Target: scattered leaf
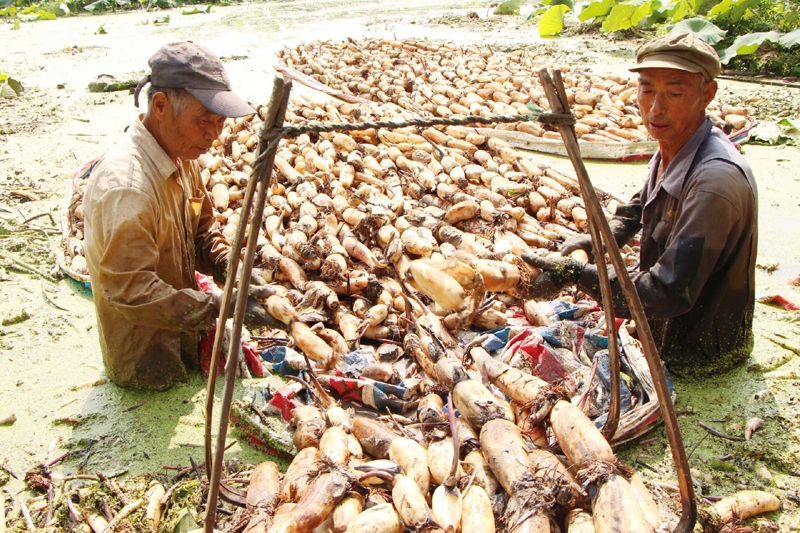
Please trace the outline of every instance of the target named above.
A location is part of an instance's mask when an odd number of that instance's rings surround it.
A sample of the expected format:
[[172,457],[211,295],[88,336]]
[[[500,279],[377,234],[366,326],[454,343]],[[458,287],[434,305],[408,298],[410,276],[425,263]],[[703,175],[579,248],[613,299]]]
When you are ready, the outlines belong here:
[[543,0],[543,4],[552,6],[559,5],[564,5],[568,6],[569,9],[574,9],[573,0]]
[[566,5],[554,5],[549,8],[540,19],[538,24],[538,28],[540,36],[546,36],[557,35],[562,31],[564,24],[564,15],[570,8]]
[[2,326],[14,325],[25,321],[31,318],[31,315],[25,309],[13,311],[6,316],[2,321]]
[[800,119],[793,119],[783,118],[779,123],[779,125],[783,126],[786,133],[792,134],[796,134],[800,135]]
[[741,19],[749,8],[759,3],[762,0],[722,0],[709,11],[707,15],[708,19],[724,19],[729,22],[736,22]]
[[2,72],[0,72],[0,83],[6,84],[18,95],[25,91],[21,83],[17,80]]
[[182,10],[182,14],[185,15],[203,14],[207,14],[211,13],[211,7],[213,7],[209,4],[208,6],[202,9],[196,7],[192,10]]
[[94,11],[98,9],[106,9],[107,7],[107,1],[105,0],[98,0],[90,4],[84,6],[84,10],[85,9],[89,11]]
[[32,13],[35,17],[33,20],[54,20],[57,18],[55,14],[50,12],[41,10],[38,10]]
[[548,7],[545,5],[541,6],[540,6],[526,16],[526,21],[530,21],[541,15],[545,12],[547,11]]
[[96,31],[95,32],[96,35],[103,35],[107,33],[105,29],[104,30],[104,25],[100,25]]
[[754,131],[751,138],[755,142],[771,145],[786,144],[794,144],[800,141],[800,120],[792,119],[782,119],[778,124],[770,125],[759,124]]
[[718,471],[729,472],[736,472],[737,468],[732,462],[724,461],[714,458],[713,458],[708,461],[708,466],[713,469]]
[[725,49],[720,55],[721,62],[725,64],[738,55],[748,55],[754,53],[764,41],[778,42],[781,34],[776,31],[760,32],[748,34],[738,37],[729,48]]
[[779,42],[782,46],[789,48],[795,45],[800,43],[800,28],[798,28],[788,33],[787,33],[780,37]]
[[590,3],[582,9],[578,17],[581,22],[586,22],[591,19],[602,17],[604,17],[609,14],[615,3],[614,0],[597,0]]
[[16,92],[6,83],[3,83],[0,87],[0,97],[7,99],[12,99],[17,96]]
[[616,5],[611,11],[602,26],[602,30],[607,33],[629,29],[638,25],[651,11],[652,2],[649,0],[645,2],[642,0],[633,0],[635,1]]
[[711,22],[702,18],[687,19],[675,25],[670,28],[670,33],[692,33],[699,38],[709,44],[713,45],[719,42],[725,35],[727,31],[721,29]]
[[498,6],[493,13],[496,15],[518,15],[520,11],[521,0],[507,0]]

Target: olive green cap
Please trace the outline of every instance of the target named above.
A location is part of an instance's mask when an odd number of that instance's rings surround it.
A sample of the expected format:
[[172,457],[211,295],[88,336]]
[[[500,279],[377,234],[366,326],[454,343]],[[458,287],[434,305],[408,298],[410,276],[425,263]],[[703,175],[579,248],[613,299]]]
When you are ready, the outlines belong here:
[[692,33],[671,33],[648,42],[640,48],[637,54],[637,65],[629,70],[635,72],[650,68],[667,68],[699,73],[703,76],[706,81],[711,81],[721,73],[721,65],[719,57],[715,49]]

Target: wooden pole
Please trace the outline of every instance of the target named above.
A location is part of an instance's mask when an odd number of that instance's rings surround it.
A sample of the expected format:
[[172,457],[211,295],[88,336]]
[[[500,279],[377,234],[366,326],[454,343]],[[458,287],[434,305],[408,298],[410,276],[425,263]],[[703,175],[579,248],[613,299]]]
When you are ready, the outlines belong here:
[[[205,410],[205,459],[207,478],[213,464],[212,453],[212,424],[216,378],[216,372],[222,353],[222,344],[224,336],[224,325],[230,317],[230,305],[233,294],[247,225],[247,221],[250,214],[258,182],[254,182],[246,189],[242,205],[242,215],[229,252],[226,274],[226,282],[223,293],[221,307],[219,313],[211,360],[207,385],[207,394]],[[263,141],[263,135],[275,121],[282,95],[282,86],[275,84],[271,96],[269,110],[269,115],[263,122],[260,141]],[[259,142],[259,154],[264,143]]]
[[[208,496],[206,505],[204,529],[206,533],[213,533],[220,485],[227,432],[238,361],[236,355],[239,348],[244,317],[246,311],[247,299],[257,242],[258,231],[262,224],[265,203],[273,168],[274,159],[277,148],[277,140],[271,143],[267,142],[269,130],[283,126],[292,83],[279,75],[275,78],[268,119],[264,121],[260,137],[254,172],[255,178],[248,189],[257,188],[254,210],[250,221],[251,237],[248,241],[239,281],[239,296],[236,302],[227,360],[225,370],[225,381],[214,460],[212,464]],[[232,285],[237,271],[234,265],[238,265],[238,261],[230,261],[222,310],[226,309],[232,295]],[[216,350],[221,346],[224,322],[219,322],[215,342],[215,356],[220,356]],[[247,216],[240,219],[237,237],[244,235],[244,229],[248,222]],[[208,383],[213,382],[213,374],[216,369],[212,355],[212,365]],[[231,257],[238,255],[240,248],[233,247]],[[211,412],[207,409],[207,428],[211,418]],[[213,391],[207,404],[213,405]],[[207,457],[211,453],[207,450]]]
[[[609,411],[602,432],[610,443],[617,429],[620,415],[620,367],[618,335],[616,329],[616,320],[609,274],[605,268],[598,268],[602,303],[606,319],[611,386]],[[593,199],[589,201],[583,193],[584,202],[589,222],[589,229],[596,263],[604,264],[607,247],[600,232],[602,224],[607,225],[594,189],[590,184]],[[546,71],[541,79],[552,108],[555,112],[566,114],[570,113],[567,95],[564,88],[560,70],[554,70],[555,84],[549,77]],[[573,139],[578,147],[574,126],[570,125],[559,127],[571,160],[573,154],[569,149],[569,145],[566,141],[567,137]],[[588,179],[588,175],[586,171],[578,148],[577,155],[578,164],[573,160],[582,193],[585,185],[581,180],[581,172],[578,168],[579,165]]]
[[[637,291],[630,278],[613,235],[607,222],[600,212],[600,204],[582,160],[576,134],[573,126],[559,126],[567,151],[578,176],[581,192],[589,217],[590,227],[596,226],[609,251],[609,255],[637,328],[647,362],[654,382],[673,458],[676,468],[681,499],[682,513],[678,524],[674,530],[675,533],[687,533],[692,531],[697,517],[696,503],[689,465],[661,360],[658,355],[652,333]],[[558,85],[554,84],[546,69],[542,69],[539,74],[554,113],[567,113],[568,103],[559,70],[555,70]],[[605,265],[601,262],[597,273],[606,271]],[[611,301],[610,297],[603,293],[603,300]]]

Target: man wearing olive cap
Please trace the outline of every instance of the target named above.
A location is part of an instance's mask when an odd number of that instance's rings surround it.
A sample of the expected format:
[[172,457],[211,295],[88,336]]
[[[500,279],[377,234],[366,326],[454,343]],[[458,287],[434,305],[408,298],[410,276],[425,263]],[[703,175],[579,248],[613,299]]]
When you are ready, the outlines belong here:
[[[632,277],[649,320],[661,355],[670,369],[679,374],[699,375],[723,371],[745,360],[751,351],[757,239],[757,192],[750,166],[720,129],[714,127],[704,111],[716,94],[720,63],[714,48],[691,34],[670,34],[645,44],[637,53],[637,65],[629,70],[639,73],[638,101],[644,126],[660,146],[650,163],[648,179],[629,204],[619,206],[610,225],[619,245],[625,244],[641,229],[640,267]],[[536,282],[540,294],[573,283],[599,300],[600,296],[597,267],[568,259],[555,260],[527,255],[526,260],[546,271]],[[591,252],[591,239],[584,235],[568,239],[560,249],[564,256],[579,248]],[[616,276],[611,272],[615,308],[623,317],[629,314]]]
[[141,88],[148,82],[147,113],[135,120],[125,136],[102,157],[93,171],[84,198],[85,226],[85,253],[93,290],[104,363],[108,376],[118,385],[165,390],[197,365],[199,335],[212,329],[221,298],[198,290],[194,270],[212,274],[218,283],[224,280],[230,246],[217,228],[212,205],[202,183],[197,158],[208,151],[221,132],[226,118],[250,115],[256,112],[233,92],[221,61],[208,49],[190,42],[164,45],[149,60],[152,73],[140,83],[135,95],[136,106]]

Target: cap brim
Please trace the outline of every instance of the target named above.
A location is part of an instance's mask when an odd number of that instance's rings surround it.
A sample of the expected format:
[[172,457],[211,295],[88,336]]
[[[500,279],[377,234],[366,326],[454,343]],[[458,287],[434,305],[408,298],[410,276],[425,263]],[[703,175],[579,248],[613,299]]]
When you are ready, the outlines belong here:
[[673,54],[651,54],[646,57],[639,63],[635,66],[629,69],[629,71],[636,72],[647,69],[656,68],[661,68],[672,69],[701,74],[705,77],[707,74],[702,68],[692,61],[688,61]]
[[201,89],[187,88],[185,89],[210,111],[221,116],[233,118],[255,114],[256,112],[250,105],[232,91],[223,91],[212,89]]

